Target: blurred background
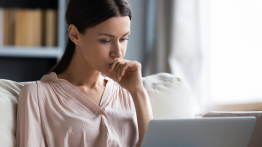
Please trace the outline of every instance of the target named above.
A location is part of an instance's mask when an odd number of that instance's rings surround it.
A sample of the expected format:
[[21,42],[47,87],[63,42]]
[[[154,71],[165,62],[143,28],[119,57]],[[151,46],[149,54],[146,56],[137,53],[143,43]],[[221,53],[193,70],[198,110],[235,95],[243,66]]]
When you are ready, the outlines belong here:
[[[162,72],[170,73],[185,80],[191,89],[194,96],[196,114],[200,115],[210,111],[218,110],[231,111],[255,111],[262,110],[262,71],[261,67],[262,59],[262,1],[258,0],[127,0],[132,8],[133,16],[131,22],[131,31],[125,59],[139,61],[142,65],[143,69],[142,74],[146,76]],[[39,0],[35,1],[31,0],[0,0],[0,78],[18,81],[31,81],[38,80],[51,69],[62,56],[65,47],[67,25],[64,20],[65,11],[66,11],[67,0]]]

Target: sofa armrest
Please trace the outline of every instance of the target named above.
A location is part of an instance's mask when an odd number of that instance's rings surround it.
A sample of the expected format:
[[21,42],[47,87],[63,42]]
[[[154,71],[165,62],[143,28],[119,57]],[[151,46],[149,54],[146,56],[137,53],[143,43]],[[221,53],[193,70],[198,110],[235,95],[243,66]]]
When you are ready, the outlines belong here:
[[261,147],[262,145],[262,115],[262,111],[213,111],[204,115],[203,117],[228,117],[245,116],[255,116],[257,120],[249,143],[248,147]]
[[16,122],[16,109],[18,101],[17,101],[20,90],[24,85],[28,83],[29,82],[15,82],[10,80],[0,79],[0,127],[0,146],[8,147],[15,146],[16,144],[15,140]]

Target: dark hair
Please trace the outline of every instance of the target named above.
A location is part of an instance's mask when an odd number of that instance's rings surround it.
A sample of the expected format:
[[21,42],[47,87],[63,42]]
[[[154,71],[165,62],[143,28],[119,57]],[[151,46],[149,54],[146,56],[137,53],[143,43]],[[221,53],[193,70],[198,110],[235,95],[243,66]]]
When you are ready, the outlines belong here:
[[[78,31],[83,34],[87,28],[89,28],[103,22],[112,17],[125,16],[129,16],[131,21],[132,14],[131,9],[126,0],[70,0],[68,4],[67,9],[65,16],[66,21],[68,25],[73,24],[77,27]],[[60,60],[48,73],[55,72],[56,74],[60,74],[61,73],[67,69],[72,59],[73,55],[75,51],[75,45],[68,37],[66,48],[64,53],[61,59]]]

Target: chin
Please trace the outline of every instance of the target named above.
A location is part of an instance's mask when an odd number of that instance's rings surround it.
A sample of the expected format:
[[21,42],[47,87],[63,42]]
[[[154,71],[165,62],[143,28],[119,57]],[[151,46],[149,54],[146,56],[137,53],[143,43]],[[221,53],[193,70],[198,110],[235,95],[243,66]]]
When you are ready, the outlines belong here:
[[103,70],[98,70],[104,75],[109,74],[109,70],[108,72],[109,69],[101,69]]

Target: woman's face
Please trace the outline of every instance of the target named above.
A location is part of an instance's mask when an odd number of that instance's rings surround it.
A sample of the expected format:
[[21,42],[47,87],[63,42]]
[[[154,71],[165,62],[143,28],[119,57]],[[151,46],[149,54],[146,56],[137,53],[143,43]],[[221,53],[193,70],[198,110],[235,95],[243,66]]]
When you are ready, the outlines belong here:
[[123,17],[113,17],[93,27],[86,29],[85,34],[79,34],[78,43],[76,46],[76,51],[80,53],[79,55],[80,61],[87,65],[87,67],[90,67],[105,74],[109,71],[111,64],[117,59],[121,59],[125,56],[128,40],[128,36],[130,32],[130,19],[127,15]]

